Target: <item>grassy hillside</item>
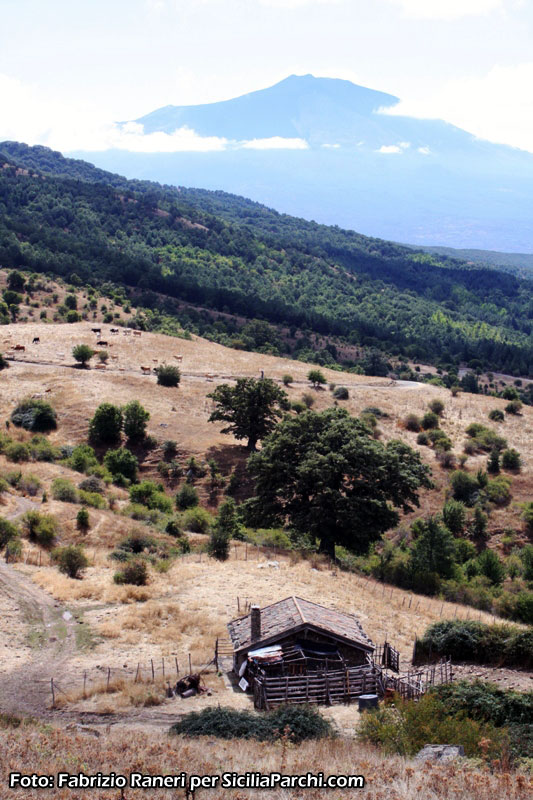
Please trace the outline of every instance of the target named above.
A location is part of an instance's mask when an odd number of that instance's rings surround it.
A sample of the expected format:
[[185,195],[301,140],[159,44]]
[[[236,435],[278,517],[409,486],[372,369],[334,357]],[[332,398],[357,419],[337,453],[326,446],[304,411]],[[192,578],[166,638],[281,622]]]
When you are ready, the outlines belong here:
[[[170,188],[146,182],[129,181],[40,147],[3,143],[0,147],[1,175],[0,265],[52,273],[93,285],[111,281],[141,293],[142,304],[174,314],[177,310],[172,298],[250,318],[261,317],[279,325],[306,329],[322,335],[339,336],[342,341],[432,363],[451,365],[476,360],[487,368],[523,375],[533,374],[531,283],[492,269],[474,269],[461,262],[442,260],[392,243],[282,215],[250,201],[223,193]],[[154,292],[164,293],[168,299],[163,304]]]

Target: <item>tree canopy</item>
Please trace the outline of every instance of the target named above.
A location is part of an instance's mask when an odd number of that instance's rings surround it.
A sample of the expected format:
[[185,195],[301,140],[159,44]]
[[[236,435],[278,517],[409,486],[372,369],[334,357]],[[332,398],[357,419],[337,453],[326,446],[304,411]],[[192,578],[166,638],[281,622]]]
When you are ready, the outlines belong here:
[[235,387],[228,384],[222,384],[207,396],[215,401],[216,407],[208,420],[212,422],[222,421],[229,424],[222,429],[222,433],[231,433],[238,439],[247,439],[247,448],[254,451],[258,441],[263,440],[274,428],[282,414],[282,410],[288,406],[288,395],[271,379],[238,378]]
[[320,413],[308,411],[294,417],[286,416],[264,442],[261,451],[251,456],[248,462],[249,469],[256,481],[256,496],[245,503],[245,513],[251,523],[270,525],[286,523],[299,532],[310,535],[319,540],[321,551],[334,555],[335,545],[342,545],[356,553],[365,553],[370,544],[399,522],[398,509],[408,512],[419,504],[417,489],[431,486],[429,467],[423,464],[419,455],[402,441],[391,441],[384,445],[372,437],[371,431],[361,420],[351,417],[345,409],[333,408]]

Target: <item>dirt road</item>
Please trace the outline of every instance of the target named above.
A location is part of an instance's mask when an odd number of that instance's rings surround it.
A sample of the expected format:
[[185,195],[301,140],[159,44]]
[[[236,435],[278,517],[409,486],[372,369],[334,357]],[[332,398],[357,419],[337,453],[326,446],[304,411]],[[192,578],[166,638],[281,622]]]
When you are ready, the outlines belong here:
[[[30,577],[8,564],[0,562],[0,592],[17,604],[19,611],[19,625],[29,628],[29,640],[34,654],[29,663],[17,665],[9,672],[0,676],[0,711],[19,714],[41,715],[50,706],[48,686],[52,677],[61,674],[61,668],[75,649],[75,634],[76,620],[67,610],[60,607],[53,598],[37,586]],[[17,507],[6,516],[10,519],[15,519],[27,511],[36,507],[35,503],[27,498],[16,497]]]

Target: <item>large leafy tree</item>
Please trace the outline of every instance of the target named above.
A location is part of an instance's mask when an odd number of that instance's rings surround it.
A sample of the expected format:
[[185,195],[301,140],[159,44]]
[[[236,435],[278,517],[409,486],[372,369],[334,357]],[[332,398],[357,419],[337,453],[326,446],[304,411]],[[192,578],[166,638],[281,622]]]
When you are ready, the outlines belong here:
[[320,413],[308,411],[295,417],[286,417],[263,443],[262,450],[248,459],[249,470],[256,479],[256,495],[244,505],[249,522],[257,524],[278,524],[287,523],[299,532],[309,534],[320,541],[320,550],[334,556],[335,545],[342,545],[357,553],[364,553],[370,544],[399,522],[398,508],[406,512],[419,505],[417,490],[422,486],[430,488],[429,468],[422,463],[419,455],[401,441],[390,441],[385,445],[373,438],[370,429],[360,420],[352,417],[343,409],[333,408]]
[[223,421],[229,424],[222,429],[222,433],[231,433],[238,439],[247,439],[247,448],[254,451],[258,441],[263,440],[274,428],[282,414],[282,410],[288,406],[288,396],[272,379],[239,378],[234,386],[227,384],[220,385],[208,396],[214,400],[216,407],[208,420],[212,422]]

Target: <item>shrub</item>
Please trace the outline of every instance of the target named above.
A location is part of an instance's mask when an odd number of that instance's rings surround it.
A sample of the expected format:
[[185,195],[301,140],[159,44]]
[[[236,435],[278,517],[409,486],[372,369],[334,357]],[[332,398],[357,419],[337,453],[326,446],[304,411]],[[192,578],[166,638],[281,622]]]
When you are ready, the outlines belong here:
[[144,505],[151,509],[156,509],[164,513],[172,513],[172,501],[164,493],[160,491],[158,486],[151,481],[144,481],[129,488],[131,503],[139,503]]
[[343,386],[337,386],[333,391],[333,395],[335,399],[340,400],[349,400],[349,391],[347,387]]
[[6,563],[18,561],[22,554],[22,545],[19,537],[14,537],[7,542],[5,546],[5,559]]
[[153,537],[141,532],[131,534],[118,545],[119,549],[132,554],[139,554],[145,551],[154,552],[156,551],[156,541]]
[[282,381],[285,386],[289,386],[292,382],[293,384],[293,379],[292,375],[288,374],[286,374],[282,376]]
[[429,439],[437,450],[446,451],[450,451],[452,448],[452,442],[445,432],[437,428],[437,429],[428,430],[427,434]]
[[439,699],[446,704],[452,714],[463,712],[474,719],[489,721],[498,727],[502,725],[528,723],[533,717],[533,692],[520,692],[503,689],[493,684],[477,680],[473,682],[462,680],[435,687],[434,692]]
[[170,365],[162,365],[157,372],[157,384],[167,387],[175,387],[179,385],[181,377],[180,371],[178,367]]
[[148,580],[148,571],[146,563],[143,561],[134,561],[132,562],[126,563],[122,570],[115,573],[114,578],[114,582],[118,584],[127,584],[139,586],[143,586],[147,584]]
[[499,409],[492,409],[489,413],[488,415],[489,419],[495,422],[503,422],[505,417],[503,412]]
[[88,361],[94,356],[95,352],[91,347],[85,344],[80,344],[73,347],[72,354],[75,360],[85,367]]
[[78,489],[93,494],[95,493],[102,494],[105,492],[105,486],[103,482],[100,478],[95,475],[91,475],[83,480],[78,484]]
[[385,412],[379,407],[370,406],[363,409],[363,413],[373,414],[376,418],[388,418],[389,414]]
[[70,456],[68,459],[69,465],[72,469],[82,473],[87,472],[92,467],[98,464],[94,449],[90,445],[85,444],[74,447]]
[[191,484],[185,483],[176,496],[176,505],[178,509],[183,510],[197,506],[199,501],[197,490]]
[[281,706],[273,711],[260,715],[247,710],[243,711],[221,707],[204,709],[199,712],[192,712],[185,715],[170,728],[170,733],[191,737],[208,736],[224,739],[255,739],[261,741],[274,741],[283,737],[286,730],[290,730],[291,742],[297,744],[305,740],[329,737],[334,735],[331,723],[323,717],[317,709],[311,707],[294,705],[292,706]]
[[82,507],[77,513],[76,522],[77,528],[82,532],[88,532],[90,525],[90,521],[89,514],[86,508]]
[[134,482],[137,477],[138,461],[134,454],[126,448],[120,448],[112,450],[108,450],[104,458],[104,463],[116,482],[122,478]]
[[115,443],[120,438],[123,422],[123,415],[121,409],[111,403],[105,402],[98,406],[93,417],[90,422],[89,427],[89,438],[94,441],[105,444]]
[[0,548],[4,548],[10,540],[17,538],[19,535],[19,530],[16,524],[0,516]]
[[57,564],[60,571],[73,579],[80,579],[83,572],[87,567],[89,563],[82,548],[78,546],[71,545],[55,549],[52,553],[52,557]]
[[318,389],[321,385],[325,385],[327,381],[323,373],[318,369],[313,369],[308,372],[307,379],[312,385],[314,389]]
[[502,454],[502,467],[505,469],[515,471],[519,471],[521,466],[521,457],[519,453],[516,449],[505,449]]
[[54,516],[40,513],[33,510],[27,512],[22,519],[23,530],[27,533],[29,539],[36,542],[44,548],[48,548],[52,546],[57,535],[58,525],[57,520]]
[[439,424],[439,419],[436,413],[429,411],[424,414],[421,421],[421,425],[424,430],[429,430],[438,428]]
[[77,503],[78,501],[78,494],[75,486],[70,480],[63,478],[55,478],[52,483],[52,495],[55,500],[64,502]]
[[50,404],[42,400],[37,399],[27,398],[18,404],[11,414],[11,419],[13,424],[31,431],[45,432],[57,428],[57,417],[56,413]]
[[418,435],[416,440],[418,445],[428,445],[430,444],[430,440],[428,435],[427,432],[420,432]]
[[506,573],[505,567],[497,555],[493,550],[487,548],[478,556],[477,561],[480,573],[489,579],[490,582],[494,585],[500,585],[504,580]]
[[454,500],[449,500],[444,504],[442,511],[443,521],[445,525],[455,536],[459,535],[464,531],[466,524],[466,510],[465,506],[462,502]]
[[472,506],[476,501],[480,488],[476,478],[463,471],[457,470],[452,473],[450,477],[450,482],[454,499],[463,502],[468,506]]
[[30,458],[30,450],[27,444],[20,442],[11,442],[5,446],[4,452],[6,457],[9,461],[16,463],[27,462]]
[[436,398],[431,401],[428,406],[431,411],[439,416],[441,416],[444,410],[445,406],[442,400]]
[[133,441],[140,440],[144,438],[146,431],[146,422],[150,419],[150,415],[137,400],[129,402],[123,409],[124,432],[129,439]]
[[489,761],[504,754],[505,736],[490,722],[474,720],[460,713],[451,714],[445,703],[432,692],[422,696],[417,703],[396,697],[394,707],[388,706],[364,714],[357,729],[357,739],[382,747],[387,754],[397,753],[404,756],[413,756],[428,742],[461,742],[468,757],[479,757]]
[[38,477],[30,473],[27,473],[21,477],[18,483],[18,487],[21,492],[29,495],[35,497],[41,487],[41,483]]
[[417,641],[417,661],[430,657],[450,656],[453,660],[497,664],[501,666],[518,667],[529,669],[533,664],[533,638],[530,631],[523,631],[513,626],[500,624],[492,625],[472,620],[442,620],[431,625],[427,628],[422,639]]
[[421,425],[421,420],[416,414],[412,413],[407,415],[404,421],[405,428],[410,431],[415,432],[420,431]]
[[298,414],[302,413],[305,411],[307,407],[303,402],[299,401],[293,401],[291,404],[291,409],[297,413]]
[[177,452],[177,442],[173,440],[168,440],[163,443],[162,447],[163,453],[165,458],[170,460],[176,456]]
[[67,323],[75,323],[79,322],[81,318],[78,312],[74,310],[69,310],[66,315],[66,319],[65,317]]
[[500,475],[489,481],[485,489],[486,494],[490,502],[500,506],[508,504],[511,499],[511,494],[510,490],[511,480],[503,475]]
[[103,509],[107,507],[107,504],[105,499],[100,493],[96,492],[90,492],[82,490],[79,490],[78,495],[78,502],[84,505],[99,509]]
[[203,508],[196,506],[197,507],[190,508],[184,513],[182,519],[184,527],[187,530],[198,533],[208,533],[213,523],[213,518],[211,514]]
[[301,401],[307,409],[311,408],[314,404],[315,403],[315,399],[313,395],[307,392],[302,395],[301,400]]
[[505,411],[507,414],[516,415],[520,414],[522,407],[522,402],[519,400],[513,400],[507,404],[505,408]]
[[228,559],[229,554],[230,538],[227,532],[215,525],[211,532],[208,544],[208,552],[210,556],[220,561],[224,561]]
[[440,465],[444,469],[456,469],[457,465],[457,460],[454,454],[450,452],[445,449],[437,448],[436,451],[436,457]]

